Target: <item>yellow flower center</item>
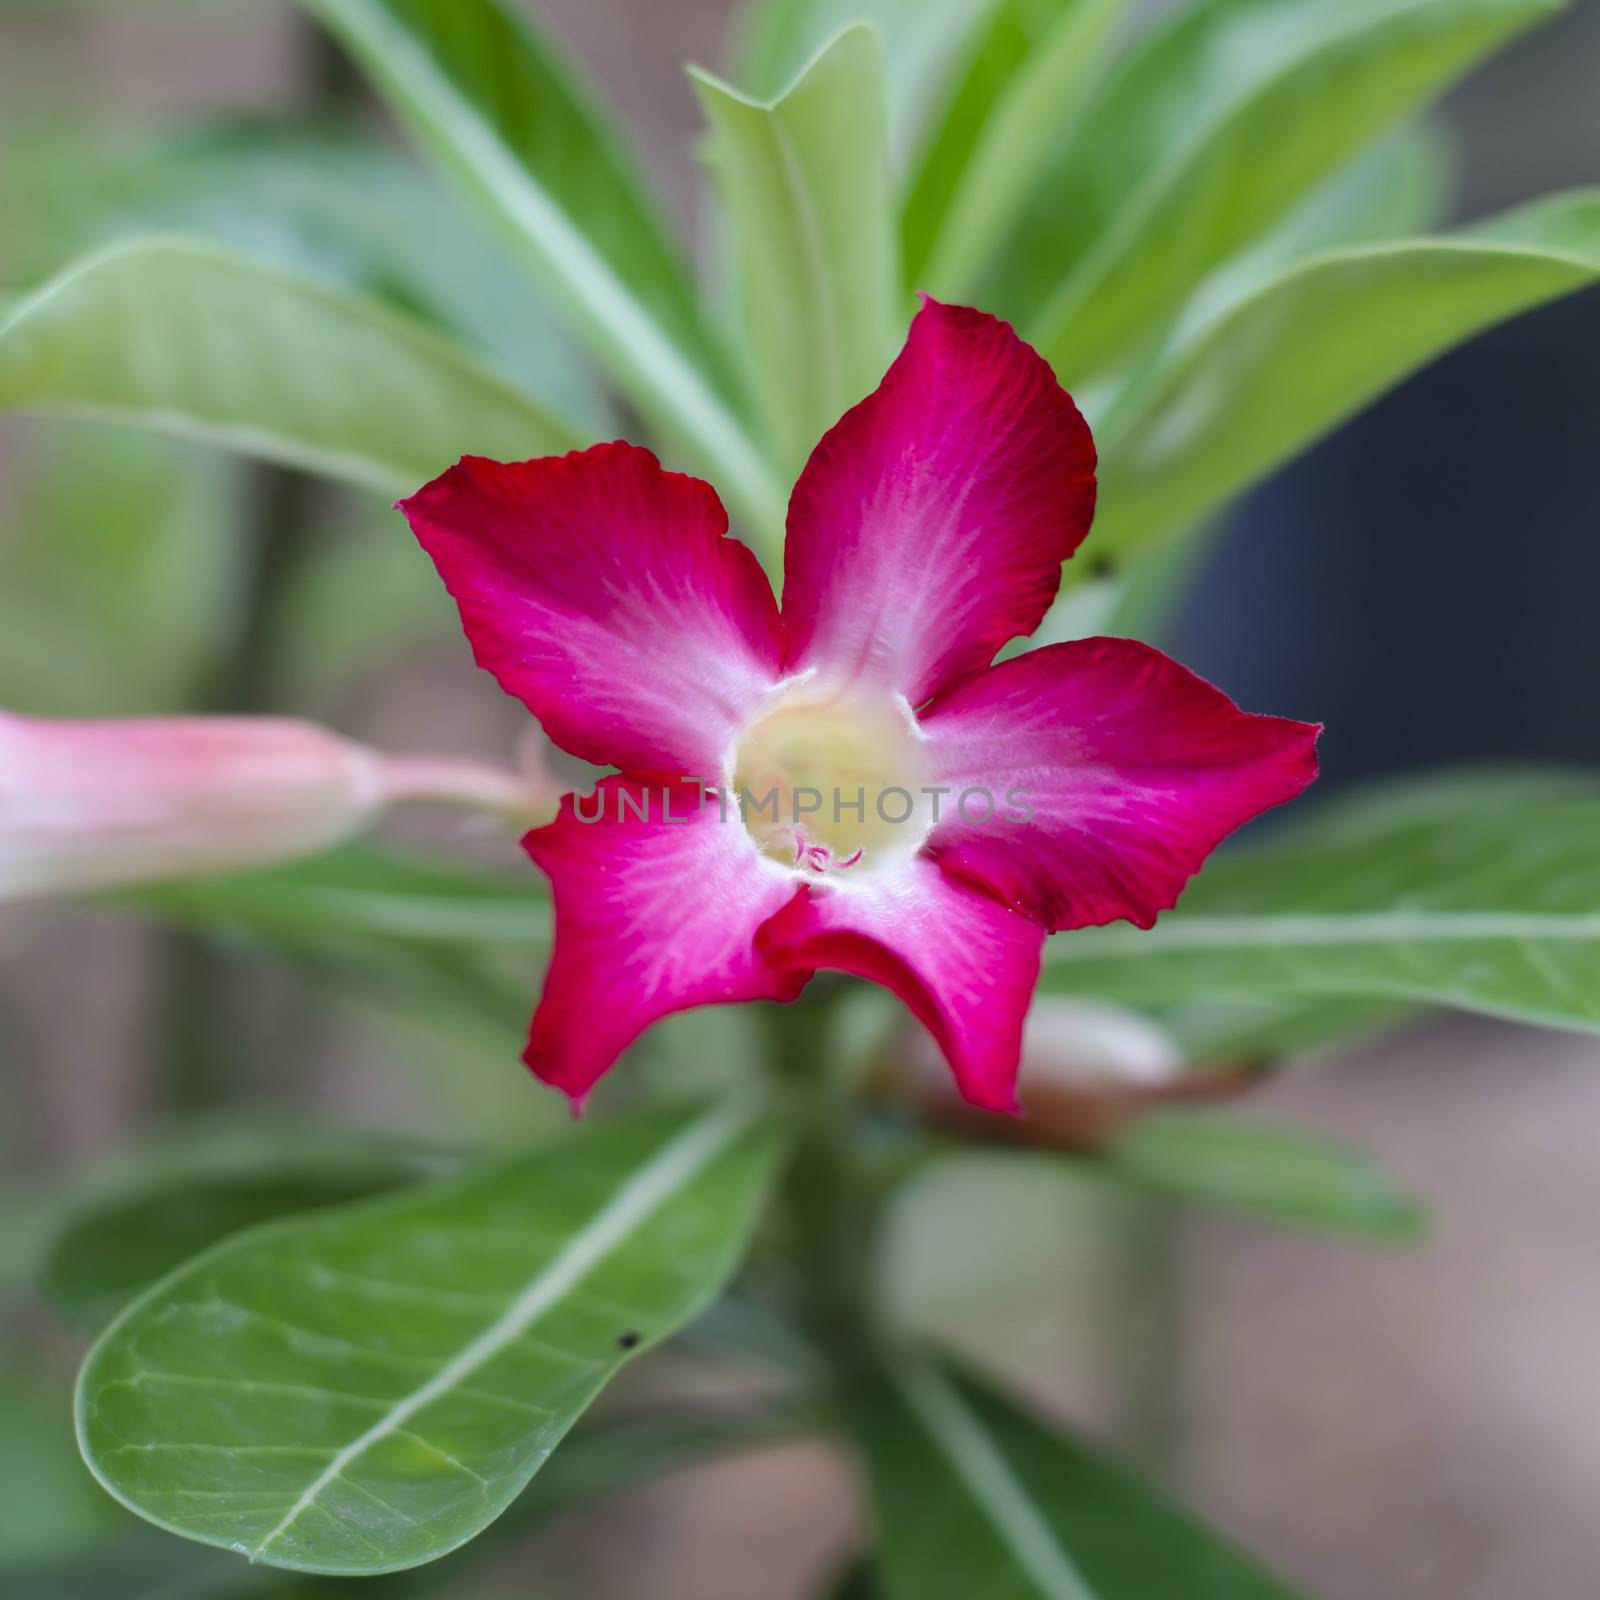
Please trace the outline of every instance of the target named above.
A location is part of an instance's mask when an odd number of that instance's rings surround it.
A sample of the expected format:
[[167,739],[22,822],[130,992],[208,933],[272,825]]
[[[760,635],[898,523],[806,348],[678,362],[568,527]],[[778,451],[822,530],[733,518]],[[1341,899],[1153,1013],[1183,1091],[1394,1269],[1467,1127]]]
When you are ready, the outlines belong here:
[[893,700],[816,691],[796,685],[742,734],[732,759],[732,801],[757,846],[771,858],[814,872],[863,870],[913,854],[928,833],[927,767],[923,745],[909,708]]

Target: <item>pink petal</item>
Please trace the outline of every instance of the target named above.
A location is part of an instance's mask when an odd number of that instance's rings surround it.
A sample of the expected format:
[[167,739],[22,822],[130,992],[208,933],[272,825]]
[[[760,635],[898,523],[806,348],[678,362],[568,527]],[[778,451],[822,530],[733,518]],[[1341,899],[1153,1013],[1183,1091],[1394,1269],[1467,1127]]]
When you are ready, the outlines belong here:
[[1016,1112],[1015,1086],[1024,1020],[1038,976],[1044,931],[1037,923],[944,874],[928,860],[914,858],[902,871],[828,890],[806,887],[759,932],[759,948],[774,965],[805,973],[821,968],[840,970],[882,984],[896,993],[931,1033],[953,1068],[961,1094],[974,1105],[997,1112]]
[[565,456],[508,464],[468,456],[399,506],[457,600],[477,661],[540,719],[555,744],[599,764],[715,779],[734,732],[780,671],[781,630],[770,586],[750,550],[726,536],[727,516],[713,489],[697,479],[664,471],[651,452],[618,441]]
[[784,603],[791,667],[873,680],[919,704],[944,683],[987,664],[1004,641],[1034,631],[1058,590],[1061,564],[1089,531],[1095,500],[1095,451],[1088,427],[1044,360],[995,317],[925,299],[901,352],[876,392],[847,413],[816,447],[793,492],[789,508]]
[[[1149,928],[1224,836],[1258,814],[1299,794],[1315,778],[1318,725],[1243,713],[1220,691],[1150,646],[1126,639],[1098,638],[1042,647],[974,675],[938,696],[921,717],[936,785],[951,788],[926,849],[944,866],[1060,930],[1124,919]],[[972,796],[963,818],[958,799],[967,789],[993,796],[997,814],[986,821],[987,802]]]
[[809,974],[773,971],[754,949],[756,929],[796,893],[791,876],[760,855],[734,811],[725,822],[715,797],[703,799],[694,784],[650,782],[623,776],[603,780],[590,797],[567,796],[557,821],[526,836],[523,847],[551,879],[555,909],[555,951],[524,1058],[538,1077],[569,1094],[576,1106],[628,1045],[659,1018],[697,1005],[795,997]]

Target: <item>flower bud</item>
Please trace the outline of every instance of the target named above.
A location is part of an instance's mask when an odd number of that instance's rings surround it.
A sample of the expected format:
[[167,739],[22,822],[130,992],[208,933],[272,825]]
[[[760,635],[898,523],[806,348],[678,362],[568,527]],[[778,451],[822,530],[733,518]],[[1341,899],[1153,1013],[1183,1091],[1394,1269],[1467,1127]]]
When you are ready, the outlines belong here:
[[182,717],[102,721],[52,721],[0,713],[0,900],[73,893],[267,865],[318,851],[350,835],[372,820],[390,793],[380,756],[313,724],[274,718]]

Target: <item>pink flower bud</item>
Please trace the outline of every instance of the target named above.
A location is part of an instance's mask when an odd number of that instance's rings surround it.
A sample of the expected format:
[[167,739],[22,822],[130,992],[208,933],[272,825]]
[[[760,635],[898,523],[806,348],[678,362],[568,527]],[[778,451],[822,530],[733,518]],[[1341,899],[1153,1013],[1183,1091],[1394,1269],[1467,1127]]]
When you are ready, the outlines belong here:
[[0,899],[71,893],[270,864],[320,850],[361,829],[391,795],[380,756],[310,723],[270,718],[188,717],[63,722],[0,714]]

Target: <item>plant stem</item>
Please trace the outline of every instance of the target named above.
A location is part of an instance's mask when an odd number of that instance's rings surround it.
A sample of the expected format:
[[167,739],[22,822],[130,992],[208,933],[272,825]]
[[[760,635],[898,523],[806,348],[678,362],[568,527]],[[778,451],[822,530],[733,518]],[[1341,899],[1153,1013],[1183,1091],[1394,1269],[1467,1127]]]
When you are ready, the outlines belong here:
[[831,1025],[832,1004],[843,991],[841,984],[818,978],[795,1003],[769,1008],[773,1071],[783,1085],[800,1129],[784,1192],[784,1210],[800,1273],[802,1319],[842,1378],[848,1378],[863,1362],[870,1339],[870,1258],[875,1200],[863,1178],[852,1108],[838,1084]]

